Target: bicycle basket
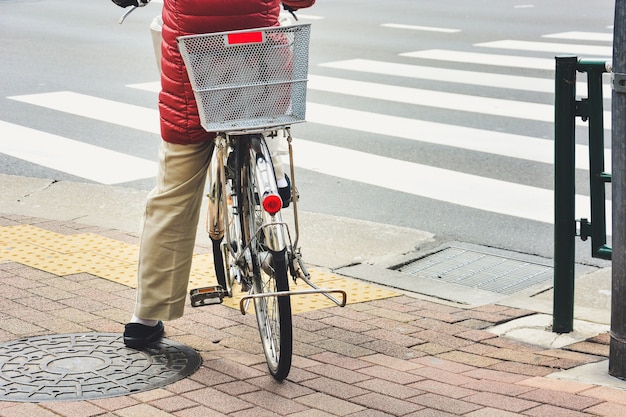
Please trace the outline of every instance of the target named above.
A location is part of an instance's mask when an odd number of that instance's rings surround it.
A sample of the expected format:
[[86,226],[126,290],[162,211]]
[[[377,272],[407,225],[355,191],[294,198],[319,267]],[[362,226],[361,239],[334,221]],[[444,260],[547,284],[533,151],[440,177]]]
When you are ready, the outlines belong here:
[[307,73],[308,69],[308,47],[310,35],[310,24],[298,25],[184,36],[178,38],[178,45],[188,73],[197,103],[202,126],[209,132],[247,131],[282,126],[303,122],[305,118]]

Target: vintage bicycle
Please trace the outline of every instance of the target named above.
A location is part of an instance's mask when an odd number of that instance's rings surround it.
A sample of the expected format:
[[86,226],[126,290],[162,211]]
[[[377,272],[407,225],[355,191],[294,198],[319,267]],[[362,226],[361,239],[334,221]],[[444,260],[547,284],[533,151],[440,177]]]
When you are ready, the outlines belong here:
[[[305,122],[306,91],[310,24],[294,25],[239,31],[186,36],[177,39],[197,101],[202,125],[205,130],[218,133],[208,178],[208,231],[212,240],[214,261],[218,285],[191,290],[190,296],[193,307],[222,302],[224,297],[232,297],[234,284],[241,285],[246,294],[240,299],[240,310],[244,315],[251,301],[254,306],[262,343],[270,374],[277,380],[283,380],[289,373],[292,357],[292,319],[290,297],[296,295],[321,293],[340,306],[346,305],[346,294],[343,290],[318,288],[312,281],[299,248],[298,201],[290,124]],[[279,195],[274,165],[273,155],[267,142],[280,140],[281,136],[287,140],[292,194],[290,198],[295,227],[294,237],[281,215],[286,205]],[[305,281],[311,289],[290,291],[288,276]],[[340,294],[339,299],[331,294]]]

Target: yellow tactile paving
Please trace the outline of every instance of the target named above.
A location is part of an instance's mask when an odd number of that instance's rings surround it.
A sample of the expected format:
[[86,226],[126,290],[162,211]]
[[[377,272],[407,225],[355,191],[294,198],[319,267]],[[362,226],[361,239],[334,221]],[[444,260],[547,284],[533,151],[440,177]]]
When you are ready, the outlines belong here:
[[[15,262],[61,276],[82,273],[87,273],[134,288],[137,286],[137,267],[138,245],[132,245],[92,233],[66,235],[53,232],[30,225],[0,227],[0,262]],[[328,273],[310,270],[312,281],[321,288],[345,290],[348,295],[348,303],[351,304],[397,296],[398,293],[358,281],[341,277]],[[217,284],[213,268],[212,254],[199,254],[194,256],[190,278],[190,289]],[[297,313],[330,307],[335,304],[322,295],[301,295],[292,297],[292,312]],[[237,289],[236,293],[232,299],[225,299],[223,304],[239,310],[239,301],[242,295]],[[297,285],[291,285],[294,290],[307,290],[309,286],[299,280]]]

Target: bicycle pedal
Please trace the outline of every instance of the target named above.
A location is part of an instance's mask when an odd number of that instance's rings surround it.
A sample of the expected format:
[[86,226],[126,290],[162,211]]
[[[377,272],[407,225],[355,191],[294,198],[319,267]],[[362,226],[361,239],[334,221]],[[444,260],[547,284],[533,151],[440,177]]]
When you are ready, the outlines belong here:
[[223,298],[228,296],[228,294],[221,286],[217,285],[218,286],[212,286],[199,288],[191,290],[190,293],[191,307],[198,307],[216,304],[220,304],[223,302]]

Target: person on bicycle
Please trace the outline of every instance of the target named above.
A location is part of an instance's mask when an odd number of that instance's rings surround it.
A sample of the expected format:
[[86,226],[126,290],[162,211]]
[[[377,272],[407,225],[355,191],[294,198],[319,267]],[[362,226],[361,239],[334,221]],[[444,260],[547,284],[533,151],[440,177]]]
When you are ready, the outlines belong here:
[[[143,218],[138,268],[138,283],[136,303],[131,320],[126,324],[123,338],[126,346],[139,349],[159,340],[164,332],[163,321],[174,320],[183,315],[199,217],[208,165],[213,151],[215,134],[206,132],[201,126],[197,107],[185,67],[176,42],[177,36],[277,26],[281,4],[281,0],[163,0],[162,21],[163,19],[161,54],[161,89],[158,102],[162,140],[160,145],[156,187],[149,193]],[[283,5],[293,10],[311,6],[316,0],[282,0]],[[139,6],[139,2],[146,4],[150,0],[111,0],[120,7]]]

